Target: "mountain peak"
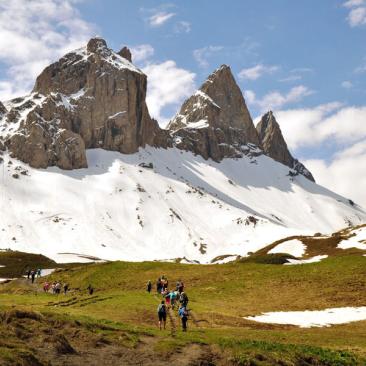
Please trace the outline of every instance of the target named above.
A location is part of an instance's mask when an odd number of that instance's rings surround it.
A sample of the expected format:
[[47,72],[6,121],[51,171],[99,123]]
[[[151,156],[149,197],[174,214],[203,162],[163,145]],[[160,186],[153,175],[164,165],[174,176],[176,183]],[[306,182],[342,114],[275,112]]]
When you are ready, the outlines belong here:
[[[181,148],[188,148],[201,155],[205,158],[211,158],[218,161],[226,157],[241,156],[240,147],[249,143],[259,145],[259,139],[252,120],[241,91],[236,82],[229,66],[222,65],[212,73],[195,93],[184,102],[178,114],[169,123],[168,128],[180,142],[177,146]],[[202,135],[200,139],[195,138],[198,134]]]
[[37,168],[55,165],[66,170],[87,167],[85,148],[100,148],[131,154],[147,144],[155,146],[155,140],[164,147],[170,142],[166,132],[161,130],[156,122],[151,119],[145,102],[147,81],[146,75],[125,58],[108,47],[104,39],[97,37],[89,40],[86,46],[67,54],[54,63],[45,68],[37,78],[32,94],[12,104],[4,123],[22,122],[17,125],[17,131],[13,127],[5,128],[3,133],[12,156]]
[[303,164],[302,164],[292,156],[288,148],[279,125],[272,111],[269,111],[262,116],[262,117],[256,128],[258,133],[259,139],[262,145],[264,152],[273,159],[283,164],[288,166],[309,179],[314,181],[312,174],[307,170]]
[[93,53],[97,53],[107,48],[108,48],[107,45],[106,41],[102,38],[100,37],[94,37],[89,40],[87,44],[87,51]]

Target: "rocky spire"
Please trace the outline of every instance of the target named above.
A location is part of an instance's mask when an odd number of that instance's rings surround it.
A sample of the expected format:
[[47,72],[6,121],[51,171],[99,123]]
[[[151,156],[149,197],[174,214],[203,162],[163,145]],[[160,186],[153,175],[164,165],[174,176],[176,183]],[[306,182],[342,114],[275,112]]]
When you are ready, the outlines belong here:
[[69,53],[56,62],[47,67],[37,78],[31,97],[14,105],[7,118],[15,122],[23,119],[17,132],[10,136],[7,144],[12,156],[30,164],[31,166],[44,168],[51,165],[56,165],[64,169],[87,167],[85,148],[100,148],[127,153],[133,153],[147,144],[154,145],[158,143],[167,146],[170,138],[167,132],[160,129],[156,121],[151,119],[145,102],[147,79],[145,74],[130,62],[109,48],[102,38],[92,38],[85,47]]
[[[229,66],[223,65],[212,73],[202,85],[197,92],[184,102],[179,112],[168,125],[168,128],[180,143],[176,146],[183,149],[190,149],[206,158],[211,158],[218,161],[225,157],[241,155],[240,147],[248,143],[259,145],[259,139],[243,96],[239,87],[236,83]],[[199,140],[193,136],[201,135]]]
[[312,181],[314,181],[312,174],[297,160],[293,158],[293,157],[289,151],[281,130],[279,125],[272,111],[269,111],[262,117],[256,128],[258,133],[259,139],[265,153],[273,159],[296,170],[298,173],[302,174]]
[[131,52],[129,48],[125,46],[125,47],[122,48],[118,53],[120,56],[126,59],[130,62],[132,62],[132,56]]

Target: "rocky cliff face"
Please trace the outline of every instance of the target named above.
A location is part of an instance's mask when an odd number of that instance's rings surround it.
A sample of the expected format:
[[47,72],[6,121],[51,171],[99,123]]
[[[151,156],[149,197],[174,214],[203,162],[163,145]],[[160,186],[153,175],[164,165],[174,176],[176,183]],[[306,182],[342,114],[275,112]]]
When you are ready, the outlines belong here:
[[219,161],[226,157],[237,157],[241,156],[243,152],[242,147],[248,144],[260,145],[257,133],[240,89],[236,83],[229,67],[224,65],[212,73],[197,92],[184,102],[179,112],[168,125],[168,129],[172,132],[176,146],[181,149],[190,150],[207,158]]
[[[156,140],[163,146],[167,146],[169,140],[168,133],[160,129],[156,121],[151,119],[145,102],[147,77],[127,59],[109,49],[103,39],[95,38],[89,41],[86,47],[70,53],[48,67],[38,76],[31,97],[12,101],[12,107],[6,116],[7,126],[5,132],[12,132],[6,139],[6,143],[13,157],[18,158],[34,167],[44,167],[56,165],[64,169],[82,168],[87,166],[85,148],[101,148],[131,154],[147,144],[154,145]],[[126,49],[121,53],[131,58]]]
[[269,156],[275,160],[283,164],[288,166],[309,179],[314,181],[312,174],[306,169],[304,165],[300,163],[297,159],[294,159],[289,151],[286,143],[282,134],[280,127],[275,118],[271,110],[261,118],[261,119],[256,128],[258,133],[259,139],[262,146],[264,152]]
[[291,174],[300,173],[313,181],[311,173],[289,153],[280,129],[272,113],[266,114],[255,128],[241,91],[234,78],[229,67],[224,65],[211,74],[196,93],[186,100],[178,113],[169,124],[166,130],[160,129],[157,121],[150,118],[145,100],[146,96],[147,77],[131,63],[132,57],[130,50],[125,46],[117,53],[108,48],[106,42],[99,38],[93,38],[88,42],[87,46],[69,53],[56,62],[47,67],[38,77],[31,94],[23,98],[17,98],[4,104],[0,103],[0,146],[2,150],[7,148],[12,156],[25,162],[36,168],[44,168],[55,165],[63,169],[87,168],[86,149],[95,148],[118,151],[127,154],[136,152],[139,148],[147,145],[165,148],[173,146],[218,161],[230,157],[238,158],[245,154],[258,155],[264,153],[295,170]]

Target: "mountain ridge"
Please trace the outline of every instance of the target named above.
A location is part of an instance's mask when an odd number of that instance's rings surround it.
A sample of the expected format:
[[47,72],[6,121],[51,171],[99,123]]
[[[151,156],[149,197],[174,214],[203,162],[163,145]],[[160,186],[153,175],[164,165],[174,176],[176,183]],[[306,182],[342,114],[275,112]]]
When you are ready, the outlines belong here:
[[[0,115],[2,128],[0,138],[13,156],[37,168],[44,168],[55,165],[63,169],[74,169],[87,167],[86,148],[102,148],[123,153],[134,153],[146,145],[166,148],[174,146],[217,161],[227,158],[238,158],[247,153],[247,144],[257,145],[258,149],[263,149],[259,134],[254,125],[242,93],[233,76],[229,66],[223,65],[214,71],[194,94],[184,102],[179,113],[170,122],[167,129],[160,128],[157,121],[151,118],[146,103],[146,92],[147,80],[146,75],[132,64],[132,55],[128,48],[124,47],[117,53],[110,49],[102,38],[92,38],[85,47],[68,53],[57,61],[45,68],[37,78],[31,95],[24,98],[17,98],[9,103],[9,109],[0,104]],[[272,153],[273,149],[268,149],[263,152],[313,181],[311,173],[291,156],[291,164]],[[285,144],[280,128],[276,141],[272,139],[271,146]]]

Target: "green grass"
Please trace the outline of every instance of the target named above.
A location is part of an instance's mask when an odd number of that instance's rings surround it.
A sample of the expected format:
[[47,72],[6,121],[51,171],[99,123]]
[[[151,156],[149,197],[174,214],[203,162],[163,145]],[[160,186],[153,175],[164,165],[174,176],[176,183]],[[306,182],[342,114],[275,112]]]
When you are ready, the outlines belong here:
[[[243,317],[268,311],[318,309],[333,307],[366,305],[366,257],[356,255],[331,257],[319,263],[296,266],[286,266],[269,264],[261,259],[220,265],[192,265],[151,262],[135,263],[119,262],[85,265],[64,269],[49,276],[48,281],[59,280],[70,283],[72,290],[67,296],[47,294],[37,291],[41,283],[33,287],[23,281],[16,281],[0,286],[0,310],[4,311],[13,308],[35,311],[59,317],[112,327],[104,337],[113,339],[114,328],[125,332],[121,343],[135,347],[141,335],[152,336],[155,340],[153,348],[157,354],[172,353],[190,344],[215,345],[236,365],[280,365],[283,358],[284,365],[362,365],[366,356],[366,321],[324,328],[314,328],[306,329],[290,326],[263,324],[247,321]],[[166,274],[173,285],[177,279],[183,279],[198,326],[191,319],[188,334],[183,334],[178,327],[175,339],[171,337],[169,330],[161,332],[157,329],[156,308],[160,298],[155,294],[147,294],[144,287],[148,279],[155,281],[161,274]],[[91,298],[85,289],[91,283],[96,290]]]

